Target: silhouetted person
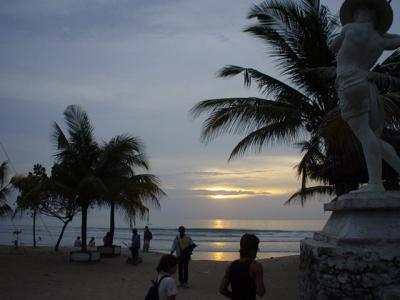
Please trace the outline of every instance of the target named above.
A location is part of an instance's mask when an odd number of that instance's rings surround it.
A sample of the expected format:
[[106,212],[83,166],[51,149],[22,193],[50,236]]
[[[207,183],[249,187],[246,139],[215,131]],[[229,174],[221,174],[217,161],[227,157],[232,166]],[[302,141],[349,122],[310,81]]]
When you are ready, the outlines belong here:
[[110,246],[108,247],[112,246],[112,237],[110,232],[107,232],[105,236],[104,235],[103,240],[104,246]]
[[138,263],[138,259],[140,246],[140,236],[138,233],[136,228],[135,227],[132,231],[132,241],[130,249],[131,250],[132,258],[132,264],[136,265]]
[[94,248],[95,246],[95,241],[94,237],[91,237],[91,239],[88,244],[89,247]]
[[197,246],[193,242],[191,238],[185,234],[185,227],[183,226],[178,227],[179,235],[174,239],[171,250],[172,255],[176,250],[176,254],[178,257],[178,264],[179,282],[180,282],[179,286],[184,287],[188,287],[189,271],[188,267],[191,256],[193,249]]
[[81,247],[82,245],[82,243],[79,235],[74,242],[74,247]]
[[149,229],[148,226],[145,226],[143,238],[143,252],[149,252],[150,242],[152,238],[152,233]]
[[[262,298],[265,294],[265,288],[263,280],[263,270],[262,265],[254,260],[258,250],[259,240],[255,235],[249,234],[245,234],[241,237],[240,244],[240,258],[229,265],[221,282],[219,292],[226,297],[233,300],[256,300],[256,295]],[[231,289],[227,289],[230,285]]]

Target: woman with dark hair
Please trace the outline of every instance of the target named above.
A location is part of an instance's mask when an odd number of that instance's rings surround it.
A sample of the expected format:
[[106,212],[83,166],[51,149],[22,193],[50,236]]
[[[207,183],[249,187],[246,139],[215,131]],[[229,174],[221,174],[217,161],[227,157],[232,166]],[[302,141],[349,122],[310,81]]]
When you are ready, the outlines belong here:
[[175,281],[171,275],[175,274],[177,269],[177,265],[178,261],[176,257],[168,254],[169,255],[163,255],[160,260],[159,264],[157,267],[158,276],[157,280],[159,300],[176,300],[177,290]]
[[[254,234],[245,234],[241,237],[240,244],[240,258],[231,263],[227,269],[224,277],[221,282],[219,292],[223,295],[230,299],[237,300],[255,300],[257,295],[262,298],[265,294],[265,289],[263,279],[263,270],[262,265],[255,260],[260,240]],[[231,290],[227,289],[230,284]]]

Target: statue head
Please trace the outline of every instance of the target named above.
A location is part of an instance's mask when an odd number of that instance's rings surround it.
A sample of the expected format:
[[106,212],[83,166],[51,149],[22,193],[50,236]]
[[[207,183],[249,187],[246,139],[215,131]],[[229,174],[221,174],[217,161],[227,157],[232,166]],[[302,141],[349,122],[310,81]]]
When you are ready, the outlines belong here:
[[368,6],[365,5],[361,6],[360,6],[355,9],[353,15],[353,19],[355,22],[362,23],[373,23],[375,27],[376,26],[377,20],[377,15],[374,9]]
[[390,5],[391,0],[345,0],[341,8],[340,13],[340,19],[343,26],[348,23],[359,22],[369,22],[373,24],[377,32],[383,34],[387,32],[392,24],[393,20],[393,11]]

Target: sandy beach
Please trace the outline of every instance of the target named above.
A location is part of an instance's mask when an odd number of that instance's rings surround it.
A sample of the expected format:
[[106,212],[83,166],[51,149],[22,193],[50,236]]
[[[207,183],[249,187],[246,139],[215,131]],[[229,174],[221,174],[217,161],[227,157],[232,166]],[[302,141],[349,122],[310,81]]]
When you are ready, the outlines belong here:
[[[143,255],[144,263],[137,266],[127,265],[125,261],[128,254],[124,252],[121,257],[104,259],[98,263],[92,264],[68,263],[68,249],[55,253],[49,248],[25,248],[26,251],[16,250],[10,247],[2,246],[0,250],[0,289],[1,299],[6,300],[28,299],[32,300],[75,299],[107,300],[112,299],[143,299],[150,284],[150,280],[156,276],[155,269],[161,254],[151,253]],[[275,300],[293,300],[297,298],[298,255],[285,257],[262,260],[267,288],[267,293],[264,299]],[[218,286],[228,262],[204,261],[191,261],[190,268],[190,289],[179,289],[178,299],[203,300],[226,299],[218,294]]]

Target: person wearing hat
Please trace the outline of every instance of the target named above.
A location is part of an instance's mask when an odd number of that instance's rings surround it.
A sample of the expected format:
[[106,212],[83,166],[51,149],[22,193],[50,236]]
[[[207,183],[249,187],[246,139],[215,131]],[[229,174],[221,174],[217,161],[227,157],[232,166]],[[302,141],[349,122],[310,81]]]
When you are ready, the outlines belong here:
[[385,0],[346,0],[343,4],[340,11],[340,18],[343,28],[340,34],[332,43],[332,49],[337,52],[337,75],[336,84],[339,98],[341,115],[361,143],[367,167],[369,180],[367,185],[359,189],[358,192],[385,191],[382,182],[382,158],[400,175],[400,159],[392,146],[380,138],[384,125],[384,111],[377,86],[373,81],[373,77],[370,71],[385,50],[393,50],[400,47],[400,35],[386,34],[393,21],[393,12],[389,2]]
[[176,254],[178,258],[178,266],[179,282],[181,283],[177,287],[188,287],[189,271],[189,263],[193,249],[197,246],[188,235],[185,234],[186,230],[184,226],[180,226],[178,229],[179,235],[177,235],[173,242],[171,249],[171,254],[173,254],[176,250]]
[[241,237],[240,244],[240,258],[229,265],[221,282],[219,290],[220,294],[230,299],[237,300],[255,300],[257,296],[262,297],[265,295],[266,290],[264,285],[262,265],[254,260],[257,254],[260,241],[256,235],[246,233]]

